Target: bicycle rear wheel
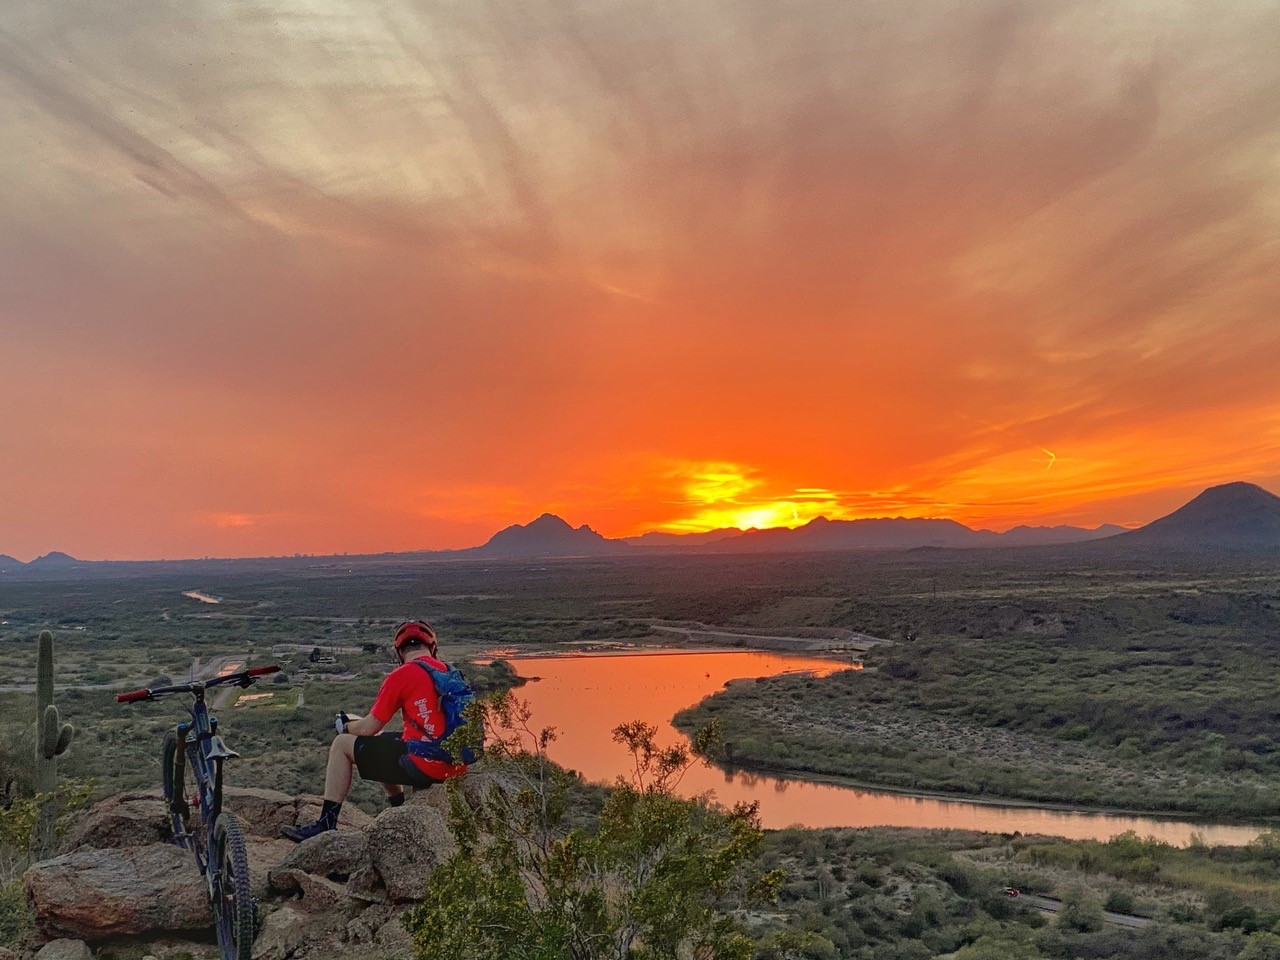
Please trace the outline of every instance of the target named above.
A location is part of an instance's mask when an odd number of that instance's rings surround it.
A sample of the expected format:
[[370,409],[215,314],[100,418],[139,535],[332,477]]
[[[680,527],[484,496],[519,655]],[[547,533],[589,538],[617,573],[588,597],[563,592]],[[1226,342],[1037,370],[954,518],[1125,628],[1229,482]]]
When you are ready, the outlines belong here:
[[222,813],[215,822],[210,843],[209,874],[212,908],[218,941],[224,960],[250,960],[255,930],[255,904],[251,894],[247,849],[242,828],[233,813]]

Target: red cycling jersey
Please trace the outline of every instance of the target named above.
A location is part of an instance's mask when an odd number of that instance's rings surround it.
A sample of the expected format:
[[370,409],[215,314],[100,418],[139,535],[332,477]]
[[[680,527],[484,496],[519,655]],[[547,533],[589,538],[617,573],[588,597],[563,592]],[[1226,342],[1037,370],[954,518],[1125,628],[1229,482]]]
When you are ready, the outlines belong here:
[[[383,724],[388,723],[398,710],[402,713],[404,729],[401,736],[407,741],[418,739],[436,739],[444,733],[445,718],[433,680],[427,671],[409,661],[392,671],[383,682],[370,713]],[[433,779],[446,780],[465,772],[467,768],[465,764],[451,764],[410,755],[411,761],[424,773]],[[441,671],[447,671],[447,665],[429,655],[416,658]]]

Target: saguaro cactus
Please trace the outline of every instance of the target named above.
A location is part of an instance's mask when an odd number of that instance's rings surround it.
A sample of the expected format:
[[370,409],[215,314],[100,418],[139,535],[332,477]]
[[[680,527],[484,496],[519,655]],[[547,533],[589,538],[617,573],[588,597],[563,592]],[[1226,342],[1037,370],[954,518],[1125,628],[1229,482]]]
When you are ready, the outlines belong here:
[[57,791],[57,757],[66,751],[74,735],[74,727],[68,723],[63,723],[59,709],[53,702],[53,634],[46,630],[39,635],[36,719],[36,749],[37,791],[42,797],[34,838],[34,848],[37,859],[44,859],[52,855],[56,848],[56,823],[58,814]]

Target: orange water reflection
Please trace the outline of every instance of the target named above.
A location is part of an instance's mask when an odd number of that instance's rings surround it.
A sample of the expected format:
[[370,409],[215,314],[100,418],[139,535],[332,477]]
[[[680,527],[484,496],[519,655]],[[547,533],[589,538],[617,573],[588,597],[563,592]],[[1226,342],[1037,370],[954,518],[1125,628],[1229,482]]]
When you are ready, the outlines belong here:
[[[540,678],[517,692],[532,705],[536,724],[555,726],[559,735],[551,750],[552,758],[597,782],[609,782],[628,768],[624,751],[610,739],[614,726],[638,718],[657,725],[666,743],[682,737],[670,724],[671,716],[735,679],[766,676],[791,671],[811,671],[821,674],[849,668],[849,662],[749,652],[720,653],[674,653],[642,656],[612,655],[521,659],[510,661],[520,676]],[[1260,828],[1190,823],[1172,820],[994,805],[919,797],[738,773],[730,774],[701,765],[688,773],[680,789],[689,796],[711,790],[722,803],[757,800],[765,827],[800,825],[808,827],[894,826],[967,829],[1001,833],[1043,833],[1079,839],[1105,839],[1128,830],[1184,846],[1196,832],[1211,844],[1244,844],[1258,835]]]

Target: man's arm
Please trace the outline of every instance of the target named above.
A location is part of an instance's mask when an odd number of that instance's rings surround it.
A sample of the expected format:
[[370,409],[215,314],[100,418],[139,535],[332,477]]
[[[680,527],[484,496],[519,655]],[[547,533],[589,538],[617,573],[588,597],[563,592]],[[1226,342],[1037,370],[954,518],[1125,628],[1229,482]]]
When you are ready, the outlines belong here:
[[371,714],[356,720],[349,721],[346,727],[346,732],[359,736],[370,736],[377,735],[387,724]]
[[400,693],[404,678],[393,671],[383,682],[368,715],[348,722],[345,731],[358,736],[372,736],[378,734],[392,718],[399,707]]

